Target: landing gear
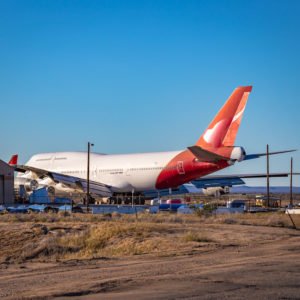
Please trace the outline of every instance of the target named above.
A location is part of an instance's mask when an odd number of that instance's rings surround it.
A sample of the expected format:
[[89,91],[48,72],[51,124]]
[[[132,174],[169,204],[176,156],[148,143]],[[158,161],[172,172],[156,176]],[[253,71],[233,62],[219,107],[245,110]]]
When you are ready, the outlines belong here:
[[144,205],[145,203],[145,198],[143,195],[139,194],[132,196],[132,195],[128,193],[126,194],[119,194],[115,195],[112,197],[110,197],[108,202],[109,204],[120,205],[132,205],[132,201],[134,205]]
[[122,200],[121,198],[117,196],[114,196],[109,199],[109,204],[113,204],[118,205],[122,204]]

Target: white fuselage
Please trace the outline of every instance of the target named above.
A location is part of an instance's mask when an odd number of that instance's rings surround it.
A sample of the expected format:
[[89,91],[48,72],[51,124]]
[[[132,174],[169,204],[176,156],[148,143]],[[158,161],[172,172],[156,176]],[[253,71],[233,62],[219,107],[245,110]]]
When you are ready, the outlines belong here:
[[[140,191],[151,190],[155,189],[157,177],[171,159],[182,151],[172,151],[170,152],[138,153],[133,154],[109,155],[94,153],[90,153],[90,180],[111,186],[112,192],[123,192]],[[87,178],[87,152],[58,152],[54,153],[34,154],[26,164],[28,166],[85,179]],[[18,174],[19,177],[30,177],[30,174]]]

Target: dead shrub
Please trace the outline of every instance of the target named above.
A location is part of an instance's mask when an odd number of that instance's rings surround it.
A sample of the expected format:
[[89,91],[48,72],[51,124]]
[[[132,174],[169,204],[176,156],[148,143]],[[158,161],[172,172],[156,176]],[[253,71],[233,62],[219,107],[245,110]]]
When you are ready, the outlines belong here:
[[74,247],[70,247],[64,246],[59,244],[57,238],[49,237],[51,238],[46,238],[36,243],[29,243],[24,246],[22,250],[21,259],[25,260],[40,257],[53,257],[58,258],[67,253],[80,251],[79,250],[81,249]]
[[122,217],[122,215],[121,214],[117,212],[113,212],[111,216],[113,217],[111,218],[118,219]]
[[21,220],[19,216],[18,215],[14,215],[9,218],[9,222],[20,222]]
[[131,222],[133,223],[123,222],[118,223],[112,222],[105,222],[100,225],[96,225],[91,228],[79,233],[68,236],[64,236],[59,239],[59,244],[65,247],[80,249],[83,256],[104,255],[110,248],[110,256],[114,255],[129,254],[144,253],[145,249],[141,246],[144,241],[151,236],[151,232],[166,232],[169,230],[168,226],[154,224],[142,222]]
[[174,217],[170,217],[169,222],[172,223],[178,223],[182,224],[183,223],[183,219],[181,217],[177,216],[172,216]]
[[58,213],[59,216],[66,217],[70,216],[70,212],[66,210],[60,210]]
[[287,221],[285,220],[283,220],[283,216],[281,215],[271,215],[270,217],[266,219],[266,224],[267,226],[276,227],[288,227]]
[[224,223],[227,224],[237,224],[238,222],[236,218],[232,217],[228,217],[224,219]]
[[98,222],[100,220],[98,216],[96,215],[90,215],[89,217],[89,221],[92,222]]
[[47,234],[48,232],[48,230],[46,226],[41,224],[36,224],[32,226],[31,229],[32,229],[34,233],[39,235],[42,234]]
[[102,214],[104,215],[103,216],[107,218],[111,219],[112,215],[110,212],[106,212]]
[[184,235],[183,240],[185,242],[203,242],[208,243],[213,242],[213,240],[203,234],[200,235],[193,231],[189,231]]

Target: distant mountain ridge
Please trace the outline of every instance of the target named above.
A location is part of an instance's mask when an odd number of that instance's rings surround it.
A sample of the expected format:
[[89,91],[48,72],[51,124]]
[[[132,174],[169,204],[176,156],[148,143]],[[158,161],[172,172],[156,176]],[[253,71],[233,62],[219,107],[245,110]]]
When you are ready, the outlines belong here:
[[[244,193],[248,194],[261,193],[267,193],[267,187],[263,186],[233,186],[231,189],[231,193]],[[270,193],[277,194],[289,194],[290,192],[290,187],[288,186],[278,186],[274,187],[270,187]],[[300,187],[293,187],[293,193],[296,194],[300,194]]]

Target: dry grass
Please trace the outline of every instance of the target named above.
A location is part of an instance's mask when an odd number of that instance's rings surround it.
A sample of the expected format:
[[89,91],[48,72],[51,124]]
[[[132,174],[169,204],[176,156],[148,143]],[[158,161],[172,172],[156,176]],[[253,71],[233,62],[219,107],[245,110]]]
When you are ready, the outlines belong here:
[[[246,225],[265,226],[288,227],[292,227],[292,225],[288,215],[280,212],[270,213],[236,214],[211,216],[204,215],[200,216],[194,215],[177,215],[165,213],[153,215],[145,213],[139,213],[137,215],[122,215],[118,213],[93,215],[85,214],[67,214],[63,213],[54,214],[50,213],[46,214],[9,214],[9,213],[0,215],[0,222],[5,222],[20,223],[24,222],[41,223],[93,223],[95,224],[105,222],[140,222],[156,224],[194,224],[203,223],[208,224],[212,223],[221,224],[235,224]],[[294,215],[292,216],[298,228],[300,228],[300,215]]]
[[169,228],[167,226],[159,224],[160,225],[143,222],[136,222],[132,223],[124,222],[117,223],[113,222],[107,222],[100,225],[95,225],[91,228],[83,232],[69,236],[61,237],[58,242],[61,246],[72,248],[80,248],[80,252],[79,255],[83,257],[132,255],[141,254],[152,252],[161,247],[161,240],[154,235],[168,232]]
[[203,233],[199,235],[199,234],[193,231],[189,231],[184,235],[183,240],[185,242],[200,242],[209,243],[214,242],[214,240],[208,237],[204,234]]
[[[54,224],[44,223],[45,224],[32,223],[26,224],[27,228],[23,227],[27,235],[22,235],[21,230],[14,224],[14,230],[9,232],[9,236],[5,236],[5,231],[0,232],[0,241],[6,242],[6,247],[0,250],[0,263],[6,261],[22,261],[30,259],[48,260],[55,259],[83,258],[100,257],[104,256],[108,257],[117,256],[132,255],[153,253],[169,249],[175,246],[167,239],[170,234],[170,225],[153,223],[148,222],[125,219],[118,222],[112,221],[99,221],[91,225],[74,223],[64,223],[62,222]],[[177,229],[172,231],[177,233]]]
[[[193,251],[198,251],[204,247],[216,247],[221,244],[247,244],[246,237],[223,236],[222,229],[215,230],[220,223],[224,226],[233,226],[244,225],[261,226],[284,227],[291,228],[292,224],[288,216],[282,213],[262,213],[239,215],[229,215],[207,216],[162,214],[152,215],[148,214],[128,215],[113,214],[109,215],[72,214],[67,216],[58,214],[44,214],[18,215],[10,214],[0,215],[1,228],[0,233],[0,262],[9,262],[21,260],[36,259],[41,260],[102,257],[112,257],[147,254],[162,255],[176,255]],[[300,216],[293,216],[296,226],[300,229]]]
[[53,258],[57,259],[69,253],[76,252],[80,251],[79,250],[78,248],[72,247],[63,246],[58,243],[58,239],[54,237],[46,237],[39,241],[34,243],[30,242],[28,243],[22,248],[21,259],[24,260],[32,259],[38,257],[43,259],[44,258]]
[[[199,222],[202,222],[206,224],[230,224],[258,226],[282,227],[289,228],[293,228],[291,221],[287,214],[280,212],[267,212],[269,213],[236,214],[225,214],[215,215],[207,217],[203,216],[199,218]],[[300,215],[291,215],[298,229],[300,229]]]

